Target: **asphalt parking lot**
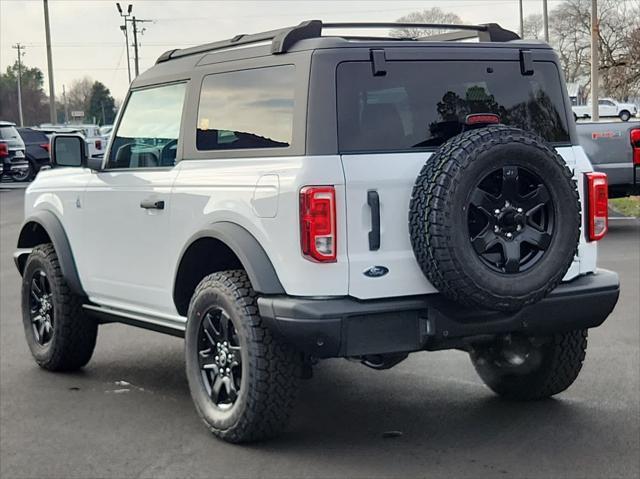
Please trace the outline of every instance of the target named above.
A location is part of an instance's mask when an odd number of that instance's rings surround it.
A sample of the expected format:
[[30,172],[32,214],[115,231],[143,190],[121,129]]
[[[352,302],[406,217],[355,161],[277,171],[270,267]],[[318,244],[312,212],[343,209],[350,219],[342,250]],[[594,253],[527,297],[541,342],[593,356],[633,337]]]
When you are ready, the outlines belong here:
[[[591,331],[584,369],[574,386],[555,399],[529,404],[510,403],[496,398],[477,377],[464,352],[420,353],[390,371],[378,372],[344,360],[329,360],[316,367],[314,379],[304,382],[295,414],[287,433],[276,441],[248,446],[231,446],[211,437],[194,412],[183,370],[182,340],[117,324],[101,326],[94,358],[81,373],[55,374],[40,370],[31,359],[23,335],[19,309],[19,278],[11,258],[22,217],[22,189],[0,190],[0,474],[1,478],[188,477],[316,477],[321,478],[494,477],[636,478],[640,476],[640,223],[636,220],[613,221],[600,250],[600,266],[620,272],[623,292],[615,312],[601,328]],[[385,431],[401,431],[401,437],[383,438]]]

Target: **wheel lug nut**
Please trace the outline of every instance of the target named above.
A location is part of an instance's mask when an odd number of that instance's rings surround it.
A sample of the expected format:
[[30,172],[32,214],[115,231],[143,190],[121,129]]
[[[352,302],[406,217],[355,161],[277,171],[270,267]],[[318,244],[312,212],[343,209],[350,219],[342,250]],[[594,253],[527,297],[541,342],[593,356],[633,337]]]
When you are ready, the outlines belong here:
[[523,211],[523,209],[521,208],[517,208],[517,212],[520,213],[524,212]]
[[509,232],[506,234],[507,238],[511,238],[512,237],[512,233]]
[[494,212],[496,215],[500,213],[500,210],[499,209],[495,209]]

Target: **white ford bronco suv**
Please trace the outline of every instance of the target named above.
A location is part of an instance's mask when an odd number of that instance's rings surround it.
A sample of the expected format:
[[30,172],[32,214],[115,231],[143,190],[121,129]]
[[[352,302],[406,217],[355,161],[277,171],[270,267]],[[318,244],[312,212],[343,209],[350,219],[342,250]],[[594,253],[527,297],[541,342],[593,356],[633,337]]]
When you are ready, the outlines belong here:
[[[88,158],[82,137],[56,134],[51,145],[53,169],[41,172],[26,192],[25,219],[14,260],[22,277],[22,313],[27,342],[38,365],[49,370],[74,370],[87,364],[93,352],[99,323],[119,322],[185,337],[186,375],[197,411],[213,434],[233,443],[271,437],[283,428],[293,406],[297,384],[320,358],[345,357],[377,369],[391,368],[412,352],[454,349],[467,351],[482,380],[497,394],[517,400],[535,400],[562,392],[577,378],[585,355],[588,329],[601,325],[614,308],[620,291],[617,274],[596,268],[597,241],[607,232],[607,175],[595,173],[577,140],[573,116],[556,54],[547,44],[526,42],[495,24],[454,27],[451,32],[423,38],[323,36],[323,29],[392,28],[400,24],[327,24],[314,20],[292,27],[169,52],[133,82],[103,159]],[[474,35],[478,42],[455,42]]]

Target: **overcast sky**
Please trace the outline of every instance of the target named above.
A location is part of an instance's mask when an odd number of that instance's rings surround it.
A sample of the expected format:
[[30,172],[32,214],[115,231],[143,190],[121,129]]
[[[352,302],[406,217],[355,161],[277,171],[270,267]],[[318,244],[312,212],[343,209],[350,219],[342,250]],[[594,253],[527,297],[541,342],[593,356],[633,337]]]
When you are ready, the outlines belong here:
[[[146,29],[140,40],[140,71],[147,70],[161,53],[169,49],[180,48],[232,37],[240,33],[252,33],[295,24],[306,19],[319,19],[327,21],[393,21],[404,14],[436,6],[456,13],[467,23],[498,22],[504,27],[518,31],[518,0],[444,0],[400,1],[396,0],[342,1],[235,1],[137,0],[130,2],[125,1],[120,4],[132,3],[135,17],[154,21],[143,25]],[[126,93],[128,83],[124,36],[119,27],[122,23],[114,1],[98,0],[49,0],[56,97],[61,97],[63,83],[68,87],[73,81],[86,75],[107,85],[116,99],[122,99]],[[16,60],[17,51],[11,47],[18,42],[26,46],[25,65],[40,67],[47,76],[43,4],[42,0],[0,0],[0,67],[2,71]],[[542,0],[524,0],[525,15],[542,12]],[[550,10],[560,1],[549,0]]]

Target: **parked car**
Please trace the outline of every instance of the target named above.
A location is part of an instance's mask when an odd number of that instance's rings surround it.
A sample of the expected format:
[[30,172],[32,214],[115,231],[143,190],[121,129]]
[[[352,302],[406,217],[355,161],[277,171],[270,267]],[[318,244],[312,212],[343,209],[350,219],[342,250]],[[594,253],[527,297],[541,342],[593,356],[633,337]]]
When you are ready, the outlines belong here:
[[[638,113],[638,109],[636,105],[632,103],[622,103],[610,98],[603,98],[598,101],[598,109],[600,117],[618,117],[623,121],[627,121]],[[582,118],[591,118],[592,110],[591,104],[579,106],[572,106],[575,119]]]
[[625,124],[617,122],[603,122],[593,123],[577,123],[577,129],[579,140],[596,171],[607,173],[609,188],[609,197],[614,198],[640,194],[640,124]]
[[597,267],[597,244],[607,231],[607,181],[604,173],[594,172],[576,134],[557,55],[547,44],[529,43],[494,24],[465,28],[477,30],[479,43],[421,39],[398,42],[390,38],[322,36],[323,29],[346,27],[309,20],[293,27],[165,53],[153,67],[133,80],[104,159],[89,158],[83,137],[63,134],[52,137],[52,171],[42,171],[25,193],[25,219],[14,260],[22,277],[22,311],[26,340],[38,365],[53,371],[84,367],[93,354],[99,323],[117,321],[185,338],[186,377],[198,413],[212,433],[234,443],[274,436],[286,425],[301,377],[310,377],[312,366],[321,358],[346,357],[375,369],[390,369],[415,351],[466,350],[481,379],[498,395],[517,400],[536,400],[564,392],[577,378],[587,351],[587,330],[603,324],[619,296],[618,274]]
[[15,123],[4,121],[0,121],[0,160],[2,165],[0,178],[4,177],[21,178],[30,166],[25,157],[25,145],[15,127]]
[[16,128],[25,145],[26,150],[25,153],[26,158],[29,163],[29,168],[18,177],[13,178],[18,181],[31,181],[43,166],[47,166],[50,164],[49,147],[49,137],[45,132],[29,128]]
[[42,124],[37,130],[43,131],[50,135],[55,134],[78,132],[82,134],[87,144],[89,157],[99,157],[103,155],[107,142],[100,132],[100,128],[96,125],[70,124],[64,125]]

